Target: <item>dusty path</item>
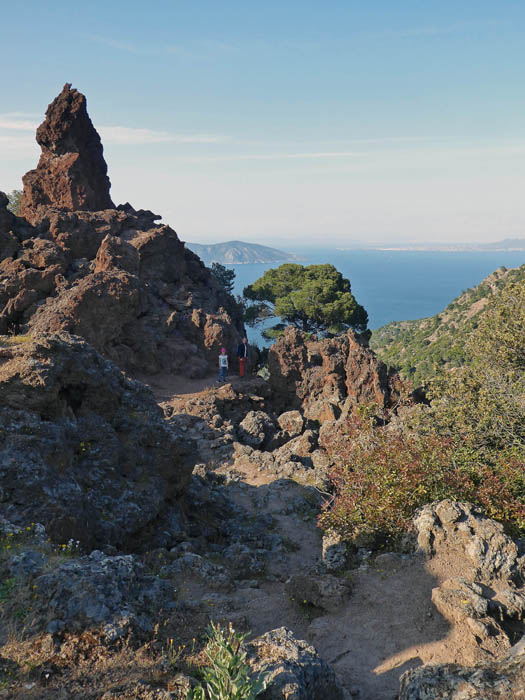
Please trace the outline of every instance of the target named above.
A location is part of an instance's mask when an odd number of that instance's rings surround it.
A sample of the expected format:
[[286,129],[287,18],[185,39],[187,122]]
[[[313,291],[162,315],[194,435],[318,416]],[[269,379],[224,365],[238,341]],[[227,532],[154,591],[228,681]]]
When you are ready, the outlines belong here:
[[[253,633],[260,634],[272,628],[284,625],[316,647],[322,657],[332,664],[349,690],[362,700],[394,700],[397,696],[400,675],[407,669],[421,664],[447,661],[466,662],[462,640],[455,640],[447,622],[437,613],[431,602],[431,589],[439,584],[437,579],[428,572],[423,559],[385,554],[368,567],[351,572],[352,592],[345,605],[334,613],[315,615],[289,600],[283,581],[261,582],[260,588],[234,592],[233,599],[236,609],[242,610]],[[314,566],[321,556],[321,534],[314,519],[282,513],[301,496],[302,486],[288,480],[261,479],[260,472],[245,472],[241,485],[231,484],[232,498],[259,515],[271,513],[278,524],[278,529],[297,549],[270,567],[268,573],[285,578]]]
[[[450,573],[436,569],[432,573],[423,558],[383,553],[358,568],[345,573],[350,578],[351,593],[346,603],[334,613],[306,609],[291,600],[285,589],[285,581],[291,575],[307,571],[319,562],[321,555],[321,533],[311,512],[306,514],[297,506],[304,502],[307,489],[290,479],[284,479],[250,466],[240,468],[240,480],[229,483],[228,492],[233,501],[242,506],[256,519],[271,514],[278,530],[288,547],[269,564],[263,576],[215,598],[227,616],[236,621],[243,620],[254,636],[284,625],[316,647],[322,657],[332,664],[353,697],[363,700],[396,700],[400,675],[409,668],[429,663],[453,662],[472,664],[472,641],[462,638],[436,610],[431,601],[431,591]],[[187,380],[175,377],[160,377],[150,384],[160,402],[169,400],[172,405],[181,405],[188,396],[215,386],[214,378]],[[216,472],[227,474],[230,464],[214,467]]]
[[[153,375],[134,374],[133,378],[138,380],[150,387],[159,403],[170,401],[187,400],[190,395],[196,395],[204,391],[217,388],[223,385],[217,383],[217,375],[215,373],[203,378],[191,378],[181,375],[176,375],[168,373],[161,373]],[[239,378],[238,374],[232,372],[227,375],[225,384],[232,384],[233,388],[238,388],[242,387],[243,379]]]
[[185,397],[190,394],[197,394],[216,385],[217,376],[210,376],[203,378],[193,379],[180,375],[167,374],[157,374],[152,376],[142,375],[134,375],[134,378],[150,386],[155,395],[158,402],[166,401],[178,396]]

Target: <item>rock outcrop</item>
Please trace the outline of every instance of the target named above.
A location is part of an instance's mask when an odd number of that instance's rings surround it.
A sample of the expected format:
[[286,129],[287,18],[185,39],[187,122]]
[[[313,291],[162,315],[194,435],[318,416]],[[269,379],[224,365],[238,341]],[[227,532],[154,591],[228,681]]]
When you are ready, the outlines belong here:
[[348,697],[331,667],[319,656],[314,648],[305,641],[297,639],[290,630],[283,627],[271,631],[253,640],[247,647],[254,656],[253,670],[266,676],[268,687],[260,695],[261,700],[328,700],[343,700]]
[[480,667],[462,667],[455,664],[447,664],[433,665],[407,671],[401,678],[399,700],[461,700],[465,699],[480,700],[523,700],[525,696],[525,647],[522,643],[509,653],[506,659]]
[[131,632],[149,632],[153,629],[154,615],[160,606],[174,596],[174,589],[167,580],[147,574],[144,566],[131,555],[109,556],[95,549],[90,555],[63,561],[36,576],[33,581],[39,626],[50,633],[80,631],[94,627],[100,627],[106,642],[111,643]]
[[365,339],[350,331],[346,335],[320,341],[308,341],[303,333],[290,326],[269,351],[270,382],[274,395],[283,408],[303,408],[305,417],[322,423],[335,420],[349,413],[356,404],[375,404],[380,408],[386,408],[391,401],[392,389],[386,366],[380,362],[368,347]]
[[231,296],[224,292],[213,275],[168,226],[156,223],[160,217],[149,211],[133,209],[129,204],[114,207],[109,197],[109,185],[99,137],[87,114],[84,96],[67,86],[47,110],[46,119],[36,134],[43,151],[38,168],[25,176],[20,218],[6,210],[7,198],[0,194],[0,334],[25,332],[40,333],[68,332],[83,337],[100,352],[130,372],[149,374],[161,371],[181,372],[190,377],[203,376],[215,369],[220,348],[224,345],[233,356],[244,331],[241,312]]
[[31,341],[26,337],[14,338],[0,349],[0,515],[19,526],[34,522],[42,523],[53,541],[59,544],[78,539],[86,548],[110,544],[126,549],[140,547],[141,537],[154,523],[167,522],[162,532],[181,530],[181,514],[176,503],[188,484],[194,462],[191,445],[168,426],[150,391],[141,384],[127,379],[114,364],[106,360],[81,339],[61,334],[53,336],[40,336]]
[[424,506],[413,519],[417,534],[418,548],[429,557],[444,556],[466,562],[466,567],[473,577],[484,583],[499,581],[508,581],[518,585],[525,580],[525,555],[520,556],[517,544],[505,534],[501,524],[484,516],[480,510],[468,503],[446,500]]
[[432,590],[432,601],[439,612],[465,637],[471,639],[478,652],[472,661],[481,661],[501,657],[525,632],[525,555],[520,555],[516,543],[504,534],[502,525],[483,516],[481,512],[470,504],[446,500],[423,507],[414,520],[419,550],[442,570],[449,572],[449,577]]
[[71,211],[80,210],[95,211],[114,208],[109,194],[110,186],[101,140],[87,112],[85,97],[67,83],[62,91],[48,107],[45,121],[37,128],[36,139],[43,151],[36,169],[28,172],[23,178],[24,190],[20,205],[20,215],[31,221],[39,222],[40,216],[38,209],[41,205],[54,207]]

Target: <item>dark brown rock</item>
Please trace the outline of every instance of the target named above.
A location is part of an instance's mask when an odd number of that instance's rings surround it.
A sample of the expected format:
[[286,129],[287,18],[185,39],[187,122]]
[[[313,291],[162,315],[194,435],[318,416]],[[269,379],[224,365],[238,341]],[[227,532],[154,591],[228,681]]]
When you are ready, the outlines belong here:
[[129,371],[145,374],[167,371],[196,377],[215,372],[220,348],[225,346],[232,359],[244,331],[241,311],[232,298],[221,289],[215,278],[195,254],[185,248],[173,229],[156,223],[160,217],[147,210],[136,210],[128,203],[113,209],[100,140],[87,114],[84,96],[67,86],[48,108],[45,122],[38,128],[37,139],[43,149],[38,167],[26,175],[21,211],[27,219],[13,216],[6,208],[7,196],[0,195],[0,333],[52,333],[64,331],[83,336],[99,351]]
[[304,334],[290,326],[269,351],[270,383],[277,400],[286,408],[303,408],[305,417],[322,422],[337,420],[343,413],[349,413],[356,404],[375,404],[379,409],[389,406],[392,391],[386,366],[379,361],[364,339],[349,331],[344,335],[320,341],[307,341]]
[[107,272],[97,272],[86,276],[76,284],[54,298],[49,298],[46,304],[40,307],[31,320],[31,333],[55,333],[65,331],[82,337],[100,351],[118,361],[118,352],[113,353],[113,346],[118,343],[122,335],[124,327],[135,319],[147,308],[147,303],[141,292],[140,286],[136,277],[120,270],[111,270]]
[[103,240],[97,252],[94,265],[94,273],[101,272],[107,272],[113,270],[122,270],[135,275],[139,273],[140,257],[136,248],[120,238],[107,235]]
[[62,91],[48,107],[45,120],[37,130],[36,139],[42,150],[37,168],[27,173],[23,178],[24,188],[19,213],[30,221],[38,217],[38,206],[43,205],[72,211],[79,210],[97,211],[114,207],[109,194],[110,185],[100,137],[96,131],[87,112],[85,97],[67,83]]

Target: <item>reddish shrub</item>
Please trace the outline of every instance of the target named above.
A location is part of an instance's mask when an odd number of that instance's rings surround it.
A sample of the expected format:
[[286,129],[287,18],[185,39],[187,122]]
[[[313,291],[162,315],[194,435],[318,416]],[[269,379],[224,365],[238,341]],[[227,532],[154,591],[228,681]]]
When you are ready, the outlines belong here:
[[489,516],[506,523],[508,529],[517,531],[525,527],[524,496],[524,462],[518,455],[500,454],[496,460],[482,461],[479,454],[465,445],[458,446],[452,439],[436,435],[385,427],[376,427],[358,417],[353,417],[333,443],[330,450],[337,459],[338,465],[331,474],[335,495],[326,505],[318,521],[322,528],[336,530],[344,537],[350,539],[361,533],[371,534],[379,540],[393,541],[406,532],[416,509],[424,504],[445,498],[470,501],[483,507]]

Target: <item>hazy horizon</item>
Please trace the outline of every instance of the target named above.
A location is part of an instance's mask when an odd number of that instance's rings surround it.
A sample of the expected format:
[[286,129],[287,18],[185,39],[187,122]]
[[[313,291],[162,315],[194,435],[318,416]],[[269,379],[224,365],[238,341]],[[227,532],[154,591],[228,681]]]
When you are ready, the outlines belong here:
[[370,245],[441,243],[484,243],[525,236],[525,94],[519,88],[524,79],[523,42],[525,6],[514,2],[421,3],[409,0],[394,5],[383,0],[371,6],[356,2],[319,4],[271,1],[260,6],[238,2],[158,2],[154,8],[132,0],[77,6],[62,0],[47,5],[29,0],[24,14],[12,3],[3,8],[3,24],[9,28],[0,48],[5,71],[0,112],[0,190],[19,189],[23,173],[36,166],[40,152],[33,135],[48,105],[67,81],[87,96],[89,113],[103,140],[114,201],[156,211],[187,241],[209,243],[238,239],[275,246],[323,243],[344,246],[348,239]]

